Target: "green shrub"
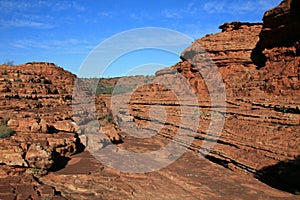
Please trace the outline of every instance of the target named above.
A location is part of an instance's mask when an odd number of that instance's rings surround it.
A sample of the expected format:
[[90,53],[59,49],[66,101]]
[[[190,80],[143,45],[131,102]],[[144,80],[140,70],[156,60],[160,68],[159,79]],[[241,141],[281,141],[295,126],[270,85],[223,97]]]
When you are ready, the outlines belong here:
[[10,83],[12,82],[8,79],[10,78],[5,77],[4,80],[6,82]]
[[31,173],[34,174],[40,174],[42,171],[43,170],[35,167],[31,169]]
[[3,72],[2,70],[2,75],[7,75],[7,71],[5,69]]
[[13,135],[13,130],[10,128],[5,124],[1,124],[0,127],[0,138],[8,138]]
[[118,85],[118,86],[114,88],[113,93],[116,94],[125,94],[123,93],[133,92],[137,85],[126,85],[128,86],[122,85]]
[[100,120],[107,121],[105,122],[112,123],[114,119],[114,118],[112,114],[113,113],[109,113],[100,118]]
[[97,87],[96,93],[97,95],[100,94],[112,94],[114,87]]
[[7,124],[10,119],[11,118],[7,117],[2,120],[2,124],[7,125]]

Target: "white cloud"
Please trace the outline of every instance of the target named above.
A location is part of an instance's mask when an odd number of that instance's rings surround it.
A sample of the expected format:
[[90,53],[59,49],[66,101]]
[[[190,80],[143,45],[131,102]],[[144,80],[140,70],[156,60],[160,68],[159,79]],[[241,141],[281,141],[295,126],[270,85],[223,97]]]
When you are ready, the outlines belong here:
[[97,15],[101,17],[112,17],[116,14],[114,12],[106,11],[100,11],[102,12],[98,12]]
[[252,1],[248,0],[230,1],[226,0],[220,1],[213,0],[215,1],[210,1],[204,4],[203,5],[203,9],[207,12],[213,14],[223,13],[232,14],[244,14],[248,12],[256,12],[254,11],[262,12],[266,11],[266,10],[274,7],[281,2],[279,1],[281,0],[264,0]]
[[0,1],[1,12],[7,12],[16,11],[16,10],[21,12],[24,11],[29,11],[32,9],[41,9],[43,8],[50,9],[53,11],[58,11],[70,9],[73,9],[80,12],[86,11],[87,8],[75,1],[66,1],[66,0],[54,2],[55,1],[47,1],[43,0],[35,1],[25,1],[7,0],[4,0]]
[[5,13],[17,10],[25,10],[31,7],[31,6],[32,5],[27,2],[21,1],[23,2],[14,1],[2,0],[4,1],[0,1],[1,12],[4,12]]
[[183,17],[180,15],[178,10],[169,10],[167,9],[162,11],[162,15],[166,18],[173,19],[178,19]]
[[154,18],[154,16],[155,15],[144,12],[137,12],[133,13],[128,13],[128,14],[131,19],[140,21],[145,20],[150,20]]
[[223,12],[224,10],[225,4],[224,2],[216,1],[210,1],[206,3],[205,3],[203,7],[206,12],[211,13],[216,13]]
[[49,29],[55,27],[52,25],[40,22],[33,21],[21,20],[10,20],[4,21],[6,20],[1,20],[0,23],[1,21],[0,27],[27,27],[36,28]]
[[25,48],[23,49],[32,48],[49,49],[49,46],[42,42],[38,42],[33,40],[19,40],[12,42],[9,44],[13,47],[18,48]]
[[198,9],[194,2],[190,2],[185,6],[179,9],[166,9],[161,12],[162,16],[169,19],[180,19],[185,17],[189,15],[194,15],[198,13]]
[[62,49],[69,50],[67,49],[77,48],[86,49],[87,45],[88,47],[92,45],[92,43],[85,40],[79,40],[71,38],[70,39],[60,40],[49,40],[39,41],[30,39],[24,40],[17,40],[10,43],[11,46],[15,48],[19,48],[30,49],[32,48],[37,49]]
[[15,48],[23,48],[21,49],[26,48],[23,44],[18,42],[13,42],[15,43],[11,43],[10,45]]
[[81,5],[75,1],[57,1],[57,2],[53,4],[52,1],[47,1],[49,2],[47,6],[47,7],[51,7],[52,9],[52,11],[59,11],[71,9],[81,12],[83,12],[87,10],[87,8]]
[[52,16],[55,16],[55,12],[61,11],[70,10],[77,12],[75,15],[72,15],[72,18],[80,16],[80,14],[87,10],[87,8],[75,1],[69,1],[65,0],[59,1],[52,1],[40,0],[36,1],[30,0],[19,1],[15,0],[0,0],[0,6],[1,10],[0,17],[0,27],[14,27],[12,28],[20,27],[41,28],[46,29],[53,28],[55,23],[58,23],[58,19],[56,19]]

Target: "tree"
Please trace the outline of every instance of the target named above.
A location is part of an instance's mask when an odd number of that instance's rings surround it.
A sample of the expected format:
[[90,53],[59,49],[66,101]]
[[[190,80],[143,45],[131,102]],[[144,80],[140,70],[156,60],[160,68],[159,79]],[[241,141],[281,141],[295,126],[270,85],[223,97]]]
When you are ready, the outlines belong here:
[[14,61],[10,60],[8,60],[3,64],[10,66],[14,66]]

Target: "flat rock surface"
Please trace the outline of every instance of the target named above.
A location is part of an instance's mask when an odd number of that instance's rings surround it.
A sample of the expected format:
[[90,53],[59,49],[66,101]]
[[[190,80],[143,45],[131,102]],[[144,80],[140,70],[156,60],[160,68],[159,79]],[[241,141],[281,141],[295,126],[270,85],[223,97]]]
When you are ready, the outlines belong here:
[[158,171],[139,174],[121,172],[105,167],[86,151],[81,154],[74,156],[65,168],[57,172],[53,172],[40,179],[43,183],[55,186],[62,194],[65,198],[72,199],[88,199],[92,198],[105,199],[200,199],[224,199],[224,197],[232,199],[295,199],[294,195],[271,188],[257,180],[253,179],[251,175],[237,173],[233,171],[214,164],[192,152],[187,152],[177,161],[165,168]]

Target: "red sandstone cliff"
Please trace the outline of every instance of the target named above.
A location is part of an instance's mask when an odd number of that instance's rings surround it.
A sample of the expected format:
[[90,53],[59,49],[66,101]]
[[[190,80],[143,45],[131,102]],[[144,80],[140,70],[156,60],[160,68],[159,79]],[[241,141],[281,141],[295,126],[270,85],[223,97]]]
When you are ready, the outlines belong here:
[[[158,84],[145,84],[134,92],[129,102],[125,102],[130,108],[128,112],[130,116],[124,116],[128,108],[122,106],[117,114],[118,124],[126,126],[126,117],[140,128],[145,127],[141,133],[151,134],[160,129],[154,137],[139,139],[122,132],[124,143],[117,145],[121,148],[138,153],[156,150],[173,141],[188,149],[180,159],[165,168],[155,172],[140,174],[125,173],[112,169],[97,161],[86,151],[79,153],[83,150],[79,135],[92,130],[87,126],[92,118],[85,110],[72,110],[73,87],[76,76],[50,63],[30,63],[18,66],[1,65],[0,70],[0,118],[15,132],[13,136],[0,140],[0,199],[38,199],[42,198],[65,199],[224,199],[272,199],[276,198],[293,199],[300,198],[294,194],[299,193],[300,112],[299,49],[299,0],[285,0],[278,7],[266,12],[262,23],[254,23],[234,22],[221,25],[222,33],[208,35],[196,41],[181,54],[182,61],[169,68],[158,71],[151,82],[164,83],[182,86],[186,79],[190,85],[190,89],[175,91]],[[210,95],[198,67],[209,67],[212,62],[217,67],[225,84],[226,100],[226,115],[219,111],[219,116],[225,117],[225,123],[221,134],[212,150],[203,160],[198,155],[204,141],[208,136],[207,132],[212,116],[216,114],[211,107]],[[109,95],[95,97],[98,118],[106,129],[112,140],[120,140],[117,122],[104,120],[111,116]],[[150,112],[153,106],[164,106],[166,118],[157,116],[154,120]],[[193,120],[199,120],[198,130],[192,130],[189,123],[180,124],[181,117],[189,117]],[[196,91],[197,103],[192,105],[188,98],[179,103],[178,96],[188,96],[190,91]],[[193,141],[190,145],[175,137],[179,127],[183,128],[181,134],[192,137]],[[204,59],[197,67],[188,61],[202,54]],[[193,114],[181,112],[184,105],[192,108]],[[100,137],[94,143],[105,143]],[[171,155],[157,155],[164,158]],[[214,142],[212,136],[209,141]]]

